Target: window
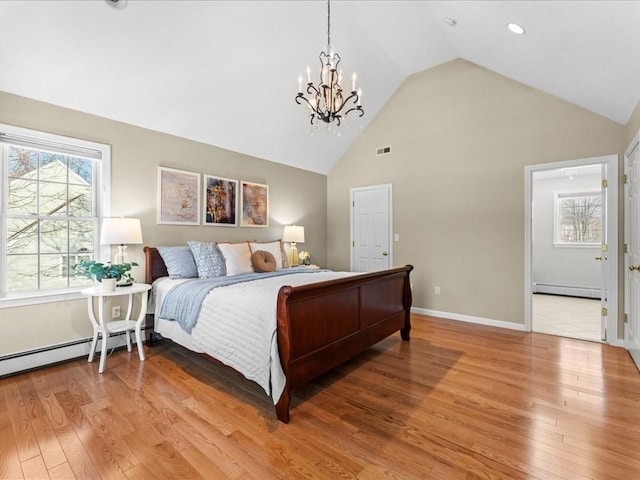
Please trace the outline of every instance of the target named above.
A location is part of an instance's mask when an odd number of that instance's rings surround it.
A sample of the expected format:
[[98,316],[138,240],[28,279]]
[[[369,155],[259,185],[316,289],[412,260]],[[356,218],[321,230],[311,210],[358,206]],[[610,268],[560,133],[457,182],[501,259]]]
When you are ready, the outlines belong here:
[[2,173],[0,187],[1,210],[0,265],[0,302],[8,299],[49,296],[55,294],[73,292],[88,284],[86,279],[73,277],[73,266],[79,259],[100,258],[99,231],[102,216],[106,214],[110,159],[110,146],[0,124],[0,145],[2,157]]
[[602,198],[600,192],[579,192],[577,193],[556,193],[556,202],[555,206],[556,214],[555,240],[557,244],[600,244],[602,237]]

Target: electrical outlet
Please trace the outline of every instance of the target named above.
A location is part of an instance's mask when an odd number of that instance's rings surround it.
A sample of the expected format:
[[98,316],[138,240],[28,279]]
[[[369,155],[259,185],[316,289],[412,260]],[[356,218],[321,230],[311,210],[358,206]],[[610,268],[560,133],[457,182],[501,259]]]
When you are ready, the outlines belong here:
[[112,316],[111,314],[112,319],[118,319],[120,316],[120,306],[113,306],[112,309]]
[[439,286],[435,286],[435,293],[436,295],[440,295],[441,291],[440,292],[440,288]]

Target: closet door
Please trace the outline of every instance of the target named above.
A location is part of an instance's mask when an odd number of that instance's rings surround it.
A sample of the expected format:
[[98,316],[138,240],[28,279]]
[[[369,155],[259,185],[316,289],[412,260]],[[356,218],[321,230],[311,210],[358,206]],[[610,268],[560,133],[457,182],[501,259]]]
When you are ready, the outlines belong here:
[[352,241],[351,270],[359,272],[367,272],[388,269],[392,265],[390,236],[391,228],[391,185],[380,185],[369,187],[355,188],[351,190],[351,211]]

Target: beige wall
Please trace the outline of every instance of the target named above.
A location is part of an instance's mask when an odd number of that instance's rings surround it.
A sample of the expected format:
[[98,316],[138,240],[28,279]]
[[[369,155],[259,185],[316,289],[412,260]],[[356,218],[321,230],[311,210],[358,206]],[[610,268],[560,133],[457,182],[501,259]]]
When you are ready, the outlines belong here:
[[631,115],[627,124],[627,146],[632,141],[634,137],[640,130],[640,102],[638,102],[635,107]]
[[[293,223],[305,226],[306,242],[300,247],[311,252],[315,263],[326,265],[326,177],[321,175],[177,137],[136,127],[107,119],[0,92],[0,123],[9,124],[108,144],[112,146],[111,216],[133,216],[141,218],[144,240],[146,245],[179,245],[191,240],[268,240],[281,238],[283,225]],[[156,225],[156,177],[157,165],[217,175],[230,178],[268,184],[270,199],[270,228],[245,228]],[[0,309],[0,328],[5,333],[0,336],[0,355],[27,350],[84,338],[91,333],[83,300],[26,307]],[[138,280],[143,281],[142,258],[142,246],[129,246],[131,259],[141,264],[136,275]]]
[[[110,144],[112,148],[112,216],[140,216],[146,245],[184,244],[187,240],[218,240],[269,239],[280,238],[283,224],[294,223],[305,225],[307,241],[303,249],[312,251],[314,262],[335,269],[349,269],[349,188],[392,182],[394,191],[394,230],[402,240],[394,245],[395,264],[413,263],[414,303],[416,307],[519,323],[523,323],[524,239],[524,166],[622,152],[640,126],[640,103],[626,127],[460,59],[409,77],[327,177],[203,144],[0,92],[0,122]],[[269,229],[164,226],[155,224],[155,178],[158,165],[264,183],[270,186],[271,216]],[[83,300],[0,310],[0,326],[6,334],[0,337],[0,355],[76,340],[91,334]],[[393,154],[376,158],[375,149],[391,144]],[[141,247],[129,247],[132,258],[142,264]],[[433,294],[435,284],[442,288],[439,297]]]
[[[327,187],[328,209],[328,265],[335,269],[349,268],[349,190],[354,187],[392,183],[394,196],[393,224],[401,241],[393,244],[395,265],[413,264],[414,307],[524,324],[524,166],[529,165],[623,153],[627,133],[624,126],[463,60],[456,60],[409,77],[328,176]],[[376,147],[392,146],[391,155],[376,157]],[[433,295],[436,285],[441,287],[441,295]]]

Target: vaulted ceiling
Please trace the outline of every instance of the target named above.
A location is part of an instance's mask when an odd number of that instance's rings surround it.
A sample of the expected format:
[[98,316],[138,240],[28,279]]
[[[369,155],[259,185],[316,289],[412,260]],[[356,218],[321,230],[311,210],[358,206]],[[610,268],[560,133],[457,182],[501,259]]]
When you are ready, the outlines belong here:
[[[321,128],[311,134],[306,109],[295,104],[298,76],[310,65],[315,78],[318,70],[318,55],[327,43],[327,5],[325,1],[180,1],[126,0],[54,1],[0,1],[0,90],[183,137],[319,173],[328,173],[407,76],[459,57],[580,106],[624,125],[640,97],[640,1],[358,1],[336,0],[331,2],[331,44],[341,56],[345,79],[356,70],[366,116],[341,128],[339,137]],[[505,27],[508,22],[517,22],[526,29],[526,35],[516,36]]]

